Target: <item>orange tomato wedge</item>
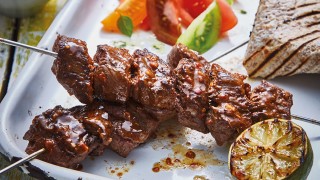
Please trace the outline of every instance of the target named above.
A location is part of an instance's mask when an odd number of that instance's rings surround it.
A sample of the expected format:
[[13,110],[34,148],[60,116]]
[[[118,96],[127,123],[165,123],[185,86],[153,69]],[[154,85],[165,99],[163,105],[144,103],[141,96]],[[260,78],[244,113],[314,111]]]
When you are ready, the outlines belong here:
[[146,0],[125,0],[109,15],[104,19],[100,22],[103,24],[103,30],[110,32],[119,32],[118,25],[117,27],[117,22],[120,16],[121,15],[130,17],[133,23],[133,26],[136,27],[145,19],[147,15],[146,8]]
[[231,7],[227,2],[226,0],[216,0],[217,3],[219,7],[221,16],[221,21],[222,23],[220,31],[222,33],[227,31],[233,28],[238,22],[238,20]]

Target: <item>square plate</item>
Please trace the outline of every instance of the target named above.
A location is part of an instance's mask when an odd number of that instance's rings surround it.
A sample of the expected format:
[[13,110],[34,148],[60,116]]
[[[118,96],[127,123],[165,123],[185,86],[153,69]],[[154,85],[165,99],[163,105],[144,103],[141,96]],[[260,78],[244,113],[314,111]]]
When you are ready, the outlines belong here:
[[[157,133],[157,137],[135,149],[127,158],[123,158],[108,149],[101,157],[88,158],[84,161],[82,171],[77,171],[57,166],[38,160],[31,161],[27,166],[32,168],[21,167],[26,172],[37,169],[41,176],[46,176],[58,179],[115,179],[119,178],[124,179],[191,179],[195,177],[213,179],[231,179],[227,164],[228,145],[219,147],[209,134],[205,135],[178,125],[173,122],[167,122],[162,125]],[[27,141],[23,140],[23,136],[28,129],[34,116],[39,114],[48,109],[58,105],[68,108],[80,104],[75,98],[68,95],[66,91],[57,81],[51,70],[53,58],[33,52],[25,67],[0,105],[0,151],[10,159],[14,157],[23,157],[27,155],[24,151],[27,145]],[[158,55],[164,60],[171,47],[156,40],[154,35],[149,32],[136,31],[131,38],[118,34],[102,32],[100,21],[117,6],[118,0],[98,0],[94,1],[78,0],[69,0],[41,41],[38,47],[51,49],[57,33],[81,39],[87,42],[90,55],[95,54],[97,44],[108,44],[114,46],[124,46],[131,51],[138,48],[146,48]],[[271,82],[291,92],[294,96],[294,105],[292,109],[293,114],[312,118],[320,119],[320,90],[319,75],[300,75],[292,77],[277,78]],[[220,40],[218,44],[203,55],[209,60],[228,49],[242,43],[249,37],[259,0],[239,0],[233,6],[239,21],[238,25]],[[201,167],[184,166],[170,167],[166,171],[153,172],[154,163],[163,163],[167,158],[183,160],[183,154],[173,152],[183,152],[187,149],[192,149],[205,164]],[[241,60],[247,47],[243,47],[216,62],[232,71],[246,73],[241,64]],[[318,134],[320,127],[306,123],[295,121],[306,130],[315,151],[320,148],[320,139]],[[320,176],[319,168],[320,164],[320,153],[314,153],[314,165],[310,174],[309,179],[315,179]],[[260,80],[247,80],[253,86],[257,85]],[[241,9],[246,10],[247,14],[240,14]],[[36,175],[34,171],[30,173]]]

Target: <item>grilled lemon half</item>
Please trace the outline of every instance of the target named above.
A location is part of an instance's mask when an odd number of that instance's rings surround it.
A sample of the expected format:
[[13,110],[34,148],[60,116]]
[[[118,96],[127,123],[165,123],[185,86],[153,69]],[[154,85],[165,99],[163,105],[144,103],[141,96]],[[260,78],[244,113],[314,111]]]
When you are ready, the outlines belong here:
[[239,179],[306,179],[311,169],[313,162],[313,151],[309,140],[304,130],[299,126],[291,121],[280,119],[270,119],[255,124],[240,134],[230,148],[229,155],[229,168],[232,175]]

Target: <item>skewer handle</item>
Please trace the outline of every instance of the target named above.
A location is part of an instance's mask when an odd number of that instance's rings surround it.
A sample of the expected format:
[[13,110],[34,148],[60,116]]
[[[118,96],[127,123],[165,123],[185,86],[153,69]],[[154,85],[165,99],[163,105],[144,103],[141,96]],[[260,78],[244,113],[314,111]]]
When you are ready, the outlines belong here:
[[16,162],[12,164],[1,170],[0,169],[0,174],[2,174],[11,169],[15,167],[20,165],[21,164],[26,163],[24,162],[29,161],[31,160],[45,151],[45,149],[43,148],[31,154],[24,158],[23,158]]
[[31,46],[17,42],[10,40],[2,38],[0,38],[0,43],[1,43],[13,46],[26,48],[37,52],[51,56],[56,58],[58,54],[55,52],[54,52],[47,50],[39,48],[32,46]]

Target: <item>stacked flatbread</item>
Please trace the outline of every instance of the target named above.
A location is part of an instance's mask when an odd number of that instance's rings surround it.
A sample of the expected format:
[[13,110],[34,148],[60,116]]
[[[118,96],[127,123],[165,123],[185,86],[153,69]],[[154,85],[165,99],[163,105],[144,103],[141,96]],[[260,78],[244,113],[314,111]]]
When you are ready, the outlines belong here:
[[320,0],[260,0],[260,4],[257,12],[253,30],[251,34],[250,39],[243,64],[245,67],[250,77],[260,77],[270,79],[279,76],[288,76],[301,73],[320,73]]

